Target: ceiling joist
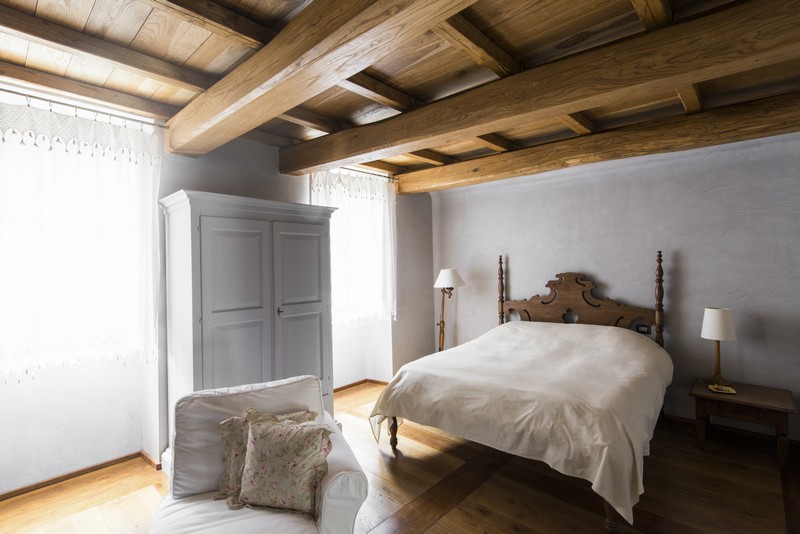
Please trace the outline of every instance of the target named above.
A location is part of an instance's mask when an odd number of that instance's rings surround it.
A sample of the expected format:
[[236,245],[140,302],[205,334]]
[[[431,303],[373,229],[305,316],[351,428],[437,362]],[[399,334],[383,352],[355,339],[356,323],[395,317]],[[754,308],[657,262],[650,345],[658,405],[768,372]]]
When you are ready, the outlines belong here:
[[266,46],[181,110],[169,123],[167,146],[171,151],[185,155],[203,154],[280,115],[355,74],[392,52],[394,48],[426,31],[430,26],[448,18],[472,4],[476,0],[316,0],[302,11]]
[[501,77],[518,72],[521,66],[504,50],[491,40],[461,15],[457,15],[435,26],[434,32],[453,46],[463,51],[478,64],[491,70]]
[[743,72],[756,66],[765,66],[800,58],[800,0],[766,0],[742,4],[702,18],[675,25],[625,41],[512,75],[377,123],[357,127],[281,149],[280,161],[281,173],[300,174],[383,158],[432,146],[442,146],[462,139],[510,128],[521,121],[546,119],[634,99],[645,91],[664,91],[714,78]]
[[591,163],[658,153],[664,153],[748,140],[797,131],[797,125],[800,121],[800,93],[793,93],[747,103],[724,107],[695,114],[660,119],[615,130],[518,150],[449,165],[399,175],[399,194],[426,192],[534,174]]

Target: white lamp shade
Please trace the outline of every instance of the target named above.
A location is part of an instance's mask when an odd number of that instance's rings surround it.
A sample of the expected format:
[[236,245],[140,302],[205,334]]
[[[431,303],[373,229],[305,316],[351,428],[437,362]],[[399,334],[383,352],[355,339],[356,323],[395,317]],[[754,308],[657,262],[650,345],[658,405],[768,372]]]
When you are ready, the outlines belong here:
[[701,333],[701,337],[707,339],[723,341],[732,341],[736,339],[734,325],[731,310],[728,308],[721,308],[707,307],[705,309]]
[[463,286],[465,285],[464,280],[455,268],[446,268],[441,270],[437,278],[433,287],[436,288],[451,288]]

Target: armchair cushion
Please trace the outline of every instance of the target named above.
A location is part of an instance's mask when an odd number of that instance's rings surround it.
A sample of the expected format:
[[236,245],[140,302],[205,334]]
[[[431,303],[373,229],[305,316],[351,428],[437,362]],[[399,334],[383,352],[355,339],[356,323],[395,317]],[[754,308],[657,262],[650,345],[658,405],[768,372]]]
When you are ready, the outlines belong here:
[[321,423],[324,419],[324,410],[319,379],[313,376],[301,376],[278,381],[194,392],[180,399],[175,406],[175,427],[172,439],[172,449],[173,453],[170,477],[170,495],[176,499],[217,490],[224,469],[222,447],[220,436],[220,423],[232,416],[241,415],[244,410],[251,407],[263,413],[284,413],[310,410],[317,414],[315,421]]

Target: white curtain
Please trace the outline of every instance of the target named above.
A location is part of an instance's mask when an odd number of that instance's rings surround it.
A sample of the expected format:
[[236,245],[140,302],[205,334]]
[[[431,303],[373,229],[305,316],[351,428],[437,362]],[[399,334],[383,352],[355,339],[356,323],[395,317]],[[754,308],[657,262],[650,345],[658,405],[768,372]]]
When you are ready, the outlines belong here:
[[0,104],[0,161],[3,169],[0,181],[0,377],[16,381],[31,380],[43,369],[69,365],[87,366],[115,362],[141,362],[155,357],[155,309],[158,276],[157,235],[157,203],[159,168],[159,137],[151,126],[149,132],[27,107]]
[[0,96],[0,403],[3,423],[8,430],[0,439],[0,493],[22,487],[142,450],[144,415],[143,385],[157,373],[156,307],[158,286],[157,200],[160,171],[161,133],[152,125],[123,121],[74,109],[69,116],[29,105],[10,105]]
[[395,194],[394,183],[387,178],[340,168],[336,171],[313,173],[310,178],[311,202],[315,204],[336,207],[331,224],[331,237],[334,363],[334,386],[338,387],[368,378],[386,380],[391,376],[391,324],[396,308],[396,287]]

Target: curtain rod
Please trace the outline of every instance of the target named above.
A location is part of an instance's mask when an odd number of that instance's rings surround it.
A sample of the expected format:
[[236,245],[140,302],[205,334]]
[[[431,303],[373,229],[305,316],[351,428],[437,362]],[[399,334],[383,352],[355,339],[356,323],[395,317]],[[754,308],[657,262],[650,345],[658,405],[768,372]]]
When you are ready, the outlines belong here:
[[384,178],[392,182],[398,181],[398,179],[390,175],[381,174],[377,172],[365,170],[358,168],[346,166],[341,169],[349,170],[366,174],[373,176]]
[[166,126],[160,121],[152,118],[152,122],[145,120],[130,117],[111,112],[84,107],[55,99],[41,97],[12,90],[5,87],[0,87],[0,91],[5,93],[22,97],[28,100],[27,106],[30,107],[30,100],[35,99],[39,101],[47,103],[52,113],[53,104],[87,112],[95,114],[95,122],[97,119],[97,114],[107,115],[127,122],[134,122],[143,125],[166,129]]

